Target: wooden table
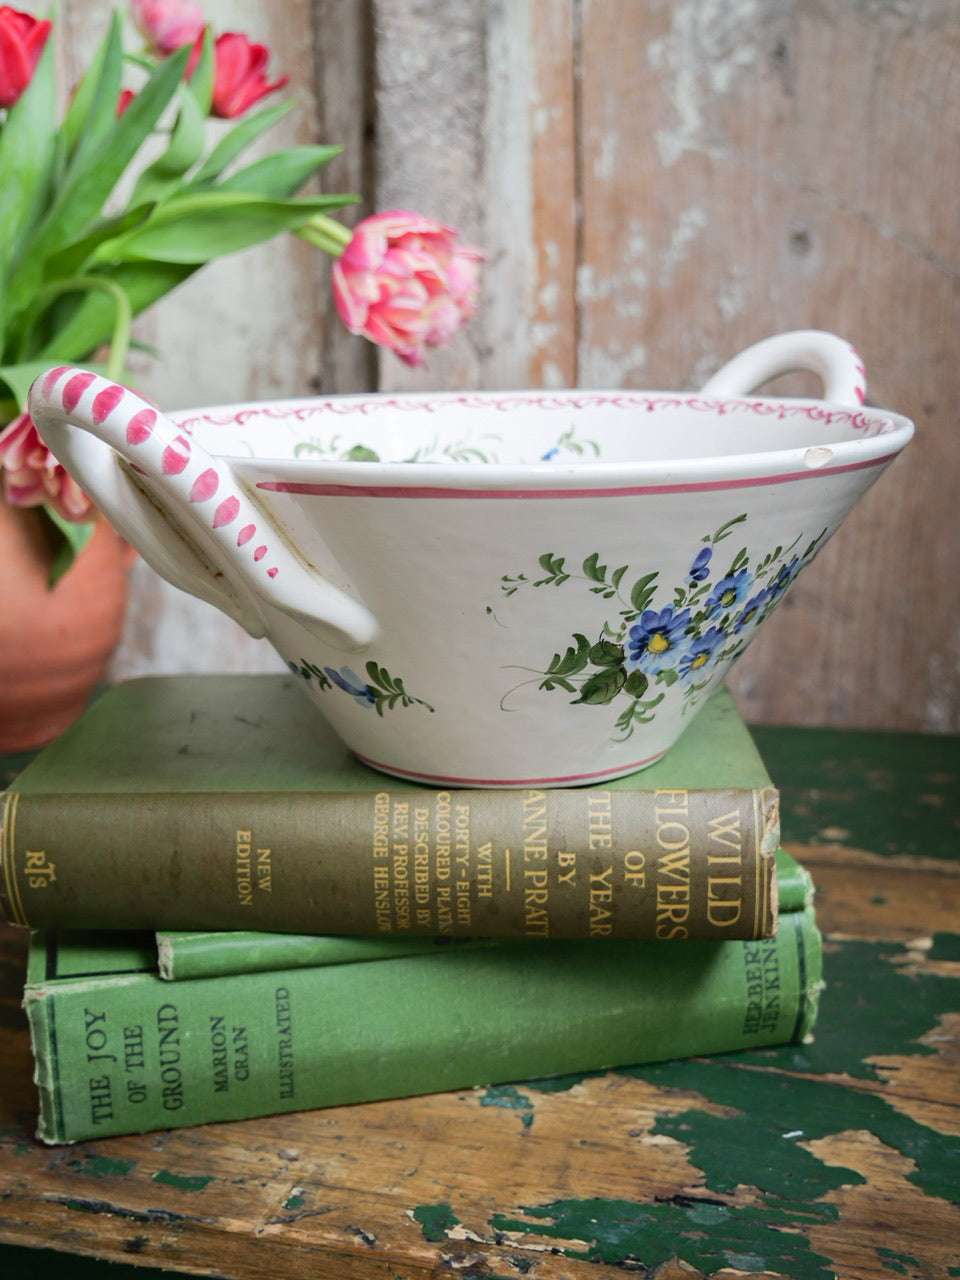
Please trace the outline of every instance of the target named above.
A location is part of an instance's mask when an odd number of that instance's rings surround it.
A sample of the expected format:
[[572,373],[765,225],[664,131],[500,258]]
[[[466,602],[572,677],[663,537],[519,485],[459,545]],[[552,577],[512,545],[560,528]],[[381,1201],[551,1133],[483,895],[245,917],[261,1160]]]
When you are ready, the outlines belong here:
[[761,729],[757,741],[783,791],[785,843],[813,871],[826,943],[826,989],[815,1041],[807,1045],[590,1075],[48,1148],[34,1140],[35,1104],[26,1026],[19,1008],[24,938],[11,927],[0,934],[0,1242],[0,1272],[10,1280],[36,1275],[38,1262],[55,1263],[64,1277],[144,1277],[157,1268],[228,1277],[407,1280],[442,1277],[608,1280],[630,1274],[668,1280],[751,1275],[805,1280],[960,1276],[960,739]]

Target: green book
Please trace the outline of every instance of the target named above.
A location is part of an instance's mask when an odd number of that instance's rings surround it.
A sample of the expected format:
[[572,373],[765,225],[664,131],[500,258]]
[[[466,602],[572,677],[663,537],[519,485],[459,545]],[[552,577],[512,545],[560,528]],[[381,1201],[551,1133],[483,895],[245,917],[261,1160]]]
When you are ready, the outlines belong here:
[[487,948],[453,947],[392,959],[207,978],[170,985],[156,974],[154,937],[120,932],[35,932],[30,951],[24,1004],[29,1020],[40,1100],[38,1138],[53,1143],[471,1087],[789,1042],[807,1036],[814,1026],[821,983],[821,945],[812,907],[783,914],[775,938],[750,941],[508,940]]
[[35,927],[250,931],[337,935],[730,938],[767,937],[776,925],[775,851],[779,844],[778,795],[728,690],[718,689],[663,760],[636,774],[603,785],[546,790],[450,791],[398,783],[356,761],[288,676],[175,676],[130,681],[108,690],[66,734],[37,756],[0,800],[0,907],[10,921]]
[[[386,935],[376,936],[353,936],[290,934],[250,931],[157,931],[159,975],[168,982],[220,975],[379,960],[433,951],[451,945],[482,946],[497,945],[500,939]],[[782,848],[775,854],[780,915],[812,905],[814,888],[810,873]]]

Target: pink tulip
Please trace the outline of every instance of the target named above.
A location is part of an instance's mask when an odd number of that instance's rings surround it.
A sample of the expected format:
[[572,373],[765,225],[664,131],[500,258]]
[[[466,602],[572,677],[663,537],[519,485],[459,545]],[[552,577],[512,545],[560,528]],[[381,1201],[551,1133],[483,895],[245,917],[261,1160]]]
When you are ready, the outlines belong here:
[[456,230],[415,213],[394,210],[363,219],[333,268],[332,283],[336,307],[348,329],[394,351],[407,364],[418,367],[424,363],[425,348],[446,345],[474,313],[479,289],[479,265],[484,255],[476,248],[458,243]]
[[47,504],[65,520],[79,522],[90,519],[93,513],[93,503],[63,468],[43,442],[28,414],[22,413],[0,432],[0,474],[3,480],[3,495],[12,506],[29,507]]
[[46,19],[39,19],[4,4],[0,9],[0,108],[10,108],[16,103],[30,82],[50,32],[52,23]]
[[202,35],[207,22],[201,5],[190,0],[132,0],[131,8],[136,25],[155,52],[165,57],[187,44],[194,44]]
[[290,78],[284,75],[272,82],[266,79],[266,66],[270,55],[267,46],[250,41],[246,35],[238,33],[225,33],[217,37],[214,48],[214,81],[211,110],[214,116],[227,119],[240,116],[262,97],[285,86]]

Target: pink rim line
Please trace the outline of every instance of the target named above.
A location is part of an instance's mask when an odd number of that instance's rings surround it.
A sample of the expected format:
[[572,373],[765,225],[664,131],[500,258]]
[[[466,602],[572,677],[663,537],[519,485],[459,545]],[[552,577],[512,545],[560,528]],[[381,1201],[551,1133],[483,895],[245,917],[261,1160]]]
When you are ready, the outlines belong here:
[[256,485],[257,490],[301,496],[411,498],[518,499],[550,499],[648,495],[716,491],[775,485],[862,470],[888,464],[898,456],[898,451],[878,458],[842,465],[762,477],[740,477],[728,480],[698,481],[603,488],[468,488],[421,486],[353,485],[291,481],[259,481]]
[[437,775],[386,765],[356,751],[357,758],[365,764],[388,774],[410,778],[433,784],[441,784],[468,788],[541,786],[584,783],[606,779],[612,780],[640,770],[654,763],[666,754],[666,749],[647,758],[611,769],[579,774],[551,777],[509,779],[499,778],[467,778]]

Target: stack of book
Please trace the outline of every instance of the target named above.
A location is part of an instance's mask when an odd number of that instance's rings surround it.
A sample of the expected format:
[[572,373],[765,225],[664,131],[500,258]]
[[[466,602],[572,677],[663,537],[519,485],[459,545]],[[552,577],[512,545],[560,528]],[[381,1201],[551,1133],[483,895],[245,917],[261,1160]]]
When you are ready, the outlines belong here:
[[664,759],[645,771],[599,786],[553,790],[455,791],[409,786],[373,772],[350,756],[288,676],[176,676],[129,681],[106,692],[69,731],[30,762],[3,796],[0,811],[0,904],[8,920],[33,929],[25,991],[40,1099],[38,1137],[57,1142],[506,1082],[789,1042],[811,1034],[821,985],[821,950],[808,874],[779,847],[778,794],[728,691],[719,689]]

